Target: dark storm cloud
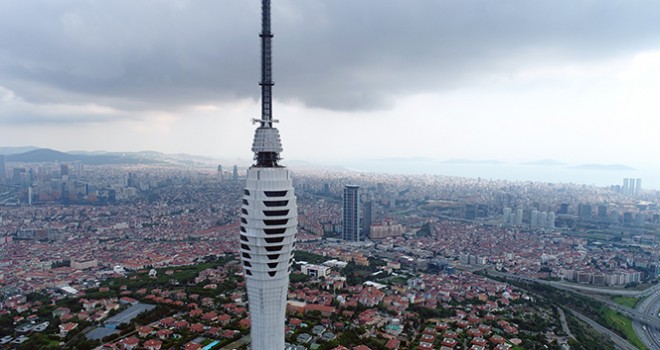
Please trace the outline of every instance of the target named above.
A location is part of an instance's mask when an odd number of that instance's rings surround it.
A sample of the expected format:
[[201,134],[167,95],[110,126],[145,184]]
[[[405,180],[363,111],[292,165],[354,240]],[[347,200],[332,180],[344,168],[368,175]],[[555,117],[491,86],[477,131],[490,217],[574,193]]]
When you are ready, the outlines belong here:
[[[484,74],[513,71],[518,68],[567,60],[598,60],[644,49],[656,49],[659,43],[660,3],[653,1],[622,1],[362,0],[273,0],[273,14],[276,96],[281,99],[300,102],[310,107],[338,110],[363,110],[387,108],[401,95],[459,87],[476,81]],[[0,3],[0,85],[31,104],[60,103],[78,104],[94,103],[124,110],[174,109],[191,104],[214,103],[240,98],[258,98],[258,41],[260,0],[157,1],[135,0],[92,1],[39,1],[5,0]]]

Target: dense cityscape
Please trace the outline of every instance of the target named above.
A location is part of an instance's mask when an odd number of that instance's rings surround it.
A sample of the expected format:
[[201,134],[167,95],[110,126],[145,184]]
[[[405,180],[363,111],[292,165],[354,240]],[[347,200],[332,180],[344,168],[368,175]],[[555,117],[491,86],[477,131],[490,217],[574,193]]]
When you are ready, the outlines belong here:
[[[298,197],[299,229],[287,308],[287,347],[293,349],[465,349],[554,348],[601,349],[620,345],[607,341],[575,316],[583,313],[602,323],[610,312],[643,332],[653,325],[616,308],[592,315],[520,283],[522,278],[551,285],[565,293],[606,293],[587,298],[606,307],[610,301],[658,297],[653,286],[660,271],[660,258],[656,244],[660,193],[624,182],[604,188],[583,185],[518,182],[423,175],[415,176],[360,173],[344,170],[295,169],[294,187]],[[2,189],[0,270],[3,347],[134,348],[227,348],[243,346],[250,325],[246,307],[247,298],[237,254],[240,204],[246,169],[232,166],[183,166],[170,164],[92,165],[77,163],[7,163]],[[640,343],[613,323],[605,325],[632,344]],[[354,235],[344,236],[346,215],[353,216]],[[354,204],[345,207],[346,196],[358,198]],[[653,333],[645,340],[655,342]]]
[[[660,62],[654,5],[630,6],[605,1],[512,3],[437,1],[282,1],[198,2],[167,0],[163,1],[31,3],[11,0],[0,4],[0,125],[0,350],[595,350],[660,350],[660,197],[655,159]],[[283,161],[283,139],[291,148],[294,161]],[[248,82],[259,72],[259,98]],[[273,50],[275,32],[282,33],[281,50]],[[281,135],[273,109],[285,116]],[[24,146],[36,141],[61,150]],[[275,94],[275,66],[283,84]],[[249,161],[243,158],[248,152],[248,130],[252,134]]]

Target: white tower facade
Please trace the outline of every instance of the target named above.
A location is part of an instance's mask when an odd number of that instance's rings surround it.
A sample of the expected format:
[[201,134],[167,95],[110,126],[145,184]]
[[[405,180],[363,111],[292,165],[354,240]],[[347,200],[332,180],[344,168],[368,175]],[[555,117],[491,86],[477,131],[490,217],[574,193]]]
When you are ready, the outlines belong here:
[[283,350],[285,346],[285,317],[290,273],[297,229],[297,205],[290,171],[278,164],[282,147],[278,130],[272,126],[277,120],[272,119],[272,66],[271,43],[273,35],[270,31],[270,0],[262,0],[261,65],[261,118],[253,120],[261,125],[256,129],[252,149],[256,163],[248,169],[246,184],[242,197],[240,235],[240,253],[247,287],[251,326],[251,350]]
[[251,324],[252,350],[271,349],[284,349],[285,317],[290,268],[292,263],[297,225],[297,205],[290,172],[284,168],[263,168],[253,167],[248,170],[246,186],[244,192],[241,219],[240,250],[247,287]]

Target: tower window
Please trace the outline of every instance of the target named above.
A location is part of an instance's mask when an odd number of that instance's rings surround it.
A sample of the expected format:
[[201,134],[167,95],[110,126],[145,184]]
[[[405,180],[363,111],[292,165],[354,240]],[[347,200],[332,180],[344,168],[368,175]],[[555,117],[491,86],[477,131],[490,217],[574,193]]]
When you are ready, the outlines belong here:
[[265,238],[265,241],[268,243],[279,243],[283,242],[284,238],[285,237],[279,237],[275,238]]
[[287,206],[289,202],[288,200],[284,200],[280,201],[265,201],[263,202],[266,207],[278,207]]
[[282,251],[280,250],[284,247],[281,245],[279,246],[267,246],[265,247],[267,251],[272,252]]
[[251,259],[251,258],[250,254],[243,252],[242,255],[242,257],[247,259]]
[[268,267],[272,269],[273,269],[277,268],[278,264],[277,262],[273,263],[267,263]]
[[264,220],[264,224],[268,226],[286,225],[288,223],[288,219],[281,219],[279,220]]
[[286,196],[287,192],[288,191],[264,191],[264,194],[268,197],[282,197]]
[[249,190],[245,189],[244,190],[244,195],[249,196],[250,196],[250,194]]
[[246,230],[244,226],[240,226],[240,231],[246,233]]
[[246,238],[248,237],[244,235],[240,235],[240,238],[242,241],[249,242],[248,238]]
[[243,262],[244,266],[248,267],[252,267],[251,263],[249,261],[245,261]]
[[242,208],[241,211],[243,214],[248,215],[248,211],[246,209]]
[[242,202],[244,205],[249,205],[248,201],[245,199],[243,199]]
[[268,274],[272,277],[274,277],[276,275],[277,271],[269,271]]
[[269,254],[271,255],[267,255],[270,260],[276,260],[278,259],[280,255],[278,254]]
[[249,251],[251,250],[249,246],[245,244],[241,244],[241,249],[243,249]]
[[263,211],[264,215],[269,217],[276,216],[284,216],[288,215],[289,211],[290,210],[276,210],[266,211],[267,210]]
[[283,234],[286,232],[286,228],[277,228],[275,229],[264,229],[264,232],[268,235]]
[[247,220],[245,218],[241,217],[240,219],[241,223],[246,224],[247,224]]
[[247,275],[252,276],[252,274],[250,270],[246,269],[245,271]]

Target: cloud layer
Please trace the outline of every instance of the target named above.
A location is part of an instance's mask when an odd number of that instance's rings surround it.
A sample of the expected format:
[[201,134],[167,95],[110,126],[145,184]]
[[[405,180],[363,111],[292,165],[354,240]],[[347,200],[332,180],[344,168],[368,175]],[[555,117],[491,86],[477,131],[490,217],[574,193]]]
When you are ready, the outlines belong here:
[[[529,67],[565,61],[594,61],[607,60],[630,51],[656,48],[660,42],[659,19],[660,3],[652,1],[627,2],[615,1],[540,1],[360,0],[321,0],[309,1],[273,0],[276,97],[308,107],[341,111],[380,110],[392,108],[400,97],[478,85],[485,76],[504,75]],[[38,115],[49,114],[54,121],[59,114],[64,122],[98,120],[99,110],[92,114],[87,107],[96,106],[107,114],[122,118],[152,110],[174,111],[196,105],[214,104],[248,98],[258,99],[258,40],[260,4],[257,0],[152,1],[140,0],[94,1],[37,1],[7,0],[0,4],[0,86],[13,99],[0,99],[0,117],[3,123],[43,121]],[[43,106],[75,105],[73,110],[43,112]]]

